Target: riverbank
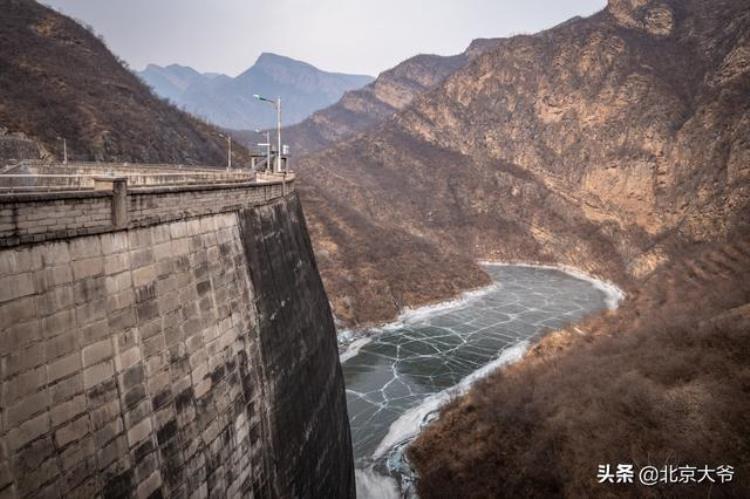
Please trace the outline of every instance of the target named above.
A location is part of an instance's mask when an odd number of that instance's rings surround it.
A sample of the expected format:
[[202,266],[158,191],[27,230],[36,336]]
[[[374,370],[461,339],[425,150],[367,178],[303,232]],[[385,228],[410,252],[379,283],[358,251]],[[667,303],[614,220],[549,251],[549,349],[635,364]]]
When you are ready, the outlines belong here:
[[[750,354],[750,245],[743,243],[706,246],[689,257],[666,266],[642,283],[641,288],[627,297],[616,313],[594,318],[546,337],[529,351],[523,360],[475,384],[466,395],[450,402],[409,448],[408,455],[420,477],[417,488],[421,497],[539,497],[543,496],[704,497],[710,492],[723,497],[748,497],[750,484],[745,478],[750,472],[750,423],[746,416],[750,408],[750,373],[745,367]],[[608,464],[615,468],[617,464],[734,467],[735,481],[722,484],[658,484],[654,486],[597,484],[597,466]],[[694,269],[717,269],[696,273]]]
[[587,273],[581,269],[572,266],[564,265],[553,265],[536,262],[530,262],[522,261],[514,262],[490,260],[479,260],[478,264],[488,266],[510,266],[558,270],[578,279],[585,280],[604,293],[607,297],[607,308],[614,311],[624,299],[626,295],[623,289],[613,282],[604,278]]
[[348,328],[341,331],[337,335],[340,359],[342,363],[358,354],[360,350],[376,336],[384,332],[396,330],[407,323],[416,321],[430,314],[447,311],[467,304],[471,301],[500,288],[500,283],[493,283],[488,285],[462,292],[457,297],[447,300],[431,303],[417,307],[407,307],[392,321],[363,326],[356,328]]
[[[502,284],[494,282],[488,285],[462,292],[457,297],[416,307],[405,307],[393,321],[377,323],[354,328],[344,328],[338,332],[337,337],[341,363],[354,356],[377,335],[385,331],[396,329],[411,321],[415,321],[430,314],[448,310],[467,304],[473,299],[478,298],[499,288]],[[488,260],[478,260],[478,264],[486,267],[499,266],[510,266],[554,270],[563,272],[573,277],[589,282],[607,296],[607,308],[614,311],[625,297],[625,292],[614,283],[608,280],[587,273],[580,269],[570,266],[521,261],[515,262]]]
[[404,489],[410,479],[409,467],[402,461],[403,449],[449,400],[466,392],[471,385],[501,367],[521,359],[525,351],[548,331],[557,329],[607,307],[615,293],[591,279],[546,266],[494,265],[484,266],[496,282],[491,286],[462,295],[459,299],[403,312],[397,321],[380,327],[365,337],[356,338],[342,354],[355,456],[364,481],[389,489],[395,477]]

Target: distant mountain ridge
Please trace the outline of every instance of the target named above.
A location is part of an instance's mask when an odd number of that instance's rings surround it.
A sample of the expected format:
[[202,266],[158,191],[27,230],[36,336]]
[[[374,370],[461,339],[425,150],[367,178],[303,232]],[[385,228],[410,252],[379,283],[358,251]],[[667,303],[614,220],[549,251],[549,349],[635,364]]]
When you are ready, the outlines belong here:
[[246,129],[265,128],[275,126],[276,116],[269,107],[253,98],[253,94],[261,94],[272,98],[281,97],[283,102],[283,119],[286,126],[298,123],[317,111],[337,102],[347,91],[358,89],[373,81],[372,77],[365,75],[355,75],[323,71],[307,63],[272,53],[263,53],[250,68],[236,77],[213,73],[201,73],[190,67],[175,64],[164,67],[152,64],[136,74],[160,96],[168,99],[179,107],[216,125],[233,129]]
[[439,84],[442,80],[465,64],[473,55],[473,44],[466,52],[451,56],[424,54],[417,55],[383,72],[372,82],[365,87],[347,92],[336,104],[316,112],[302,122],[285,129],[285,142],[289,143],[297,155],[317,151],[383,122],[388,118],[408,105],[415,97]]

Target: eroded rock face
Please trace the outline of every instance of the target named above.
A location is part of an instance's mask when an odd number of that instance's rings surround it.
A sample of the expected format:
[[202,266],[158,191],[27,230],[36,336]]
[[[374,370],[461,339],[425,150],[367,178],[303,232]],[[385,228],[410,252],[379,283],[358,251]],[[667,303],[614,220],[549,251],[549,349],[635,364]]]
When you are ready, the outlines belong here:
[[392,115],[405,107],[418,95],[436,86],[446,77],[468,61],[468,55],[460,54],[455,56],[417,55],[384,72],[373,82],[362,89],[347,92],[338,103],[315,113],[303,122],[285,129],[285,139],[290,144],[297,155],[314,152],[381,123]]
[[642,30],[656,36],[667,36],[671,34],[674,28],[675,21],[672,9],[664,2],[649,0],[609,0],[607,9],[621,25],[631,28]]
[[40,143],[39,144],[22,133],[7,133],[6,129],[0,127],[0,169],[6,164],[28,159],[37,160],[49,155]]
[[[320,267],[340,277],[349,269],[350,242],[382,249],[386,244],[381,232],[376,240],[358,228],[375,226],[393,235],[402,230],[438,247],[442,253],[486,259],[554,261],[578,266],[625,284],[643,279],[692,244],[733,237],[737,228],[747,224],[750,190],[747,180],[750,145],[747,140],[750,113],[747,39],[750,34],[750,11],[742,0],[698,1],[611,2],[608,9],[589,18],[574,20],[536,35],[512,37],[480,55],[375,130],[303,160],[298,168],[326,199],[335,199],[342,212],[357,212],[362,223],[325,228],[329,250]],[[415,272],[398,276],[390,282],[414,281]],[[332,292],[334,304],[342,287]],[[393,258],[404,261],[405,255],[393,253]]]
[[[334,191],[339,188],[346,189],[344,182],[329,190],[318,183],[317,174],[311,172],[300,192],[308,211],[311,231],[323,278],[337,317],[348,325],[391,320],[406,306],[416,306],[450,297],[465,289],[488,284],[491,280],[469,257],[448,251],[422,237],[418,228],[397,228],[392,225],[374,222],[358,211],[360,206],[351,204]],[[300,124],[287,128],[284,136],[297,156],[318,151],[358,134],[379,127],[395,114],[410,105],[418,96],[435,88],[447,77],[471,60],[499,44],[497,39],[475,40],[464,53],[453,56],[418,55],[381,74],[375,82],[360,90],[349,92],[335,105],[316,113]],[[294,160],[294,168],[304,174],[307,162]],[[339,163],[347,162],[349,158],[342,158]]]

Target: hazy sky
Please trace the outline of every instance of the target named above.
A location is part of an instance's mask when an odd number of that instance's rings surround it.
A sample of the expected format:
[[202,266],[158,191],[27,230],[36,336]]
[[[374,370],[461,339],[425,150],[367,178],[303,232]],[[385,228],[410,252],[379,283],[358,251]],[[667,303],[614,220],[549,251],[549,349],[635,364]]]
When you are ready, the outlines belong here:
[[454,54],[463,51],[472,39],[534,32],[557,24],[575,15],[588,15],[604,7],[607,0],[241,0],[41,0],[46,4],[93,26],[97,33],[102,34],[111,49],[137,70],[149,63],[189,65],[200,71],[222,72],[233,76],[249,67],[261,52],[273,52],[305,61],[326,70],[375,75],[418,53]]

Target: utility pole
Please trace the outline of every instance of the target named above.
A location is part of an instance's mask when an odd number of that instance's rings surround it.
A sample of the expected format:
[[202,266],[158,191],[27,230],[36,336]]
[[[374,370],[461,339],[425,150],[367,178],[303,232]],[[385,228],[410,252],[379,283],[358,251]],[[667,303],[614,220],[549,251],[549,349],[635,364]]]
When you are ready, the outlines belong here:
[[227,159],[227,171],[231,169],[232,163],[232,141],[231,136],[227,134],[227,135],[220,133],[219,132],[219,136],[227,139],[228,146]]
[[227,135],[228,145],[228,153],[227,166],[227,170],[230,170],[232,166],[232,140],[231,136]]
[[271,156],[272,156],[271,152],[270,131],[266,130],[266,149],[267,153],[266,170],[270,169],[274,169],[273,168],[271,164]]
[[277,113],[277,165],[276,172],[280,174],[282,167],[282,154],[281,131],[281,100],[278,96],[276,105]]
[[275,101],[261,96],[257,94],[254,94],[254,98],[272,105],[276,108],[277,114],[277,154],[276,161],[275,172],[281,172],[281,157],[282,153],[281,134],[281,99],[279,96]]
[[63,143],[63,164],[66,165],[68,164],[67,147],[66,139],[64,138],[62,139]]

